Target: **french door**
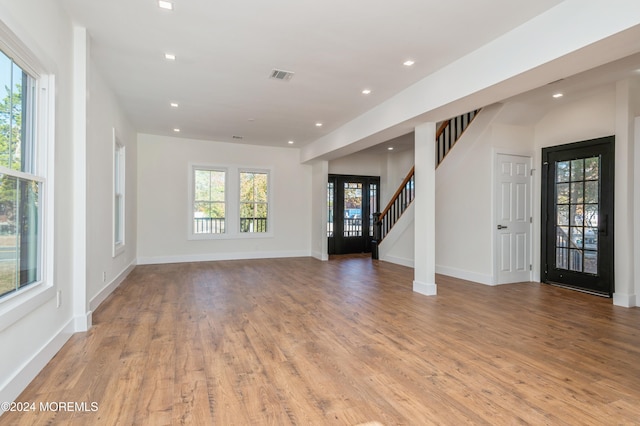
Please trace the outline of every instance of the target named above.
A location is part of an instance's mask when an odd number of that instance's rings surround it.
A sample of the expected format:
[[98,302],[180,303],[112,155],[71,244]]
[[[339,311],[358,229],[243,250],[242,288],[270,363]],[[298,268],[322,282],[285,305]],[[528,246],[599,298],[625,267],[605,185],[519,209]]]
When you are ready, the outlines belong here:
[[379,186],[379,177],[333,175],[329,175],[328,188],[328,221],[327,225],[328,247],[329,254],[342,254],[371,252],[371,243],[373,236],[373,213],[379,210],[378,190]]
[[613,290],[613,245],[614,159],[614,136],[543,149],[542,196],[541,280],[611,297]]

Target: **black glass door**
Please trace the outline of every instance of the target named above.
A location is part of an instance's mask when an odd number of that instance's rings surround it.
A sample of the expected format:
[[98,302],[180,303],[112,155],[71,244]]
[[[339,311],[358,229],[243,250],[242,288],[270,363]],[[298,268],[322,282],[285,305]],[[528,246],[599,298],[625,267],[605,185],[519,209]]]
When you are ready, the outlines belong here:
[[373,235],[373,213],[379,209],[378,200],[379,177],[330,175],[328,185],[328,215],[327,234],[329,241],[328,248],[329,254],[341,254],[370,252]]
[[542,200],[542,281],[561,285],[609,296],[613,293],[613,212],[614,136],[543,149]]

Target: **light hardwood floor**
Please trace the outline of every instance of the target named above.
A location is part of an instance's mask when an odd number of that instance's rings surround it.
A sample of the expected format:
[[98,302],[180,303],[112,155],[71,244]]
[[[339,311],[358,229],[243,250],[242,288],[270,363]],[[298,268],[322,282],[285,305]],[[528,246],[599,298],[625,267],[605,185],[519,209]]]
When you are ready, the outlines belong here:
[[61,401],[99,403],[97,412],[6,413],[0,419],[2,425],[154,425],[176,424],[205,425],[354,425],[364,423],[388,425],[470,424],[593,425],[640,424],[640,310],[614,307],[611,300],[535,283],[488,287],[438,275],[438,296],[428,297],[412,292],[412,269],[356,256],[322,262],[309,258],[238,261],[139,266],[94,314],[94,326],[89,332],[76,334],[20,396],[19,401],[39,402]]

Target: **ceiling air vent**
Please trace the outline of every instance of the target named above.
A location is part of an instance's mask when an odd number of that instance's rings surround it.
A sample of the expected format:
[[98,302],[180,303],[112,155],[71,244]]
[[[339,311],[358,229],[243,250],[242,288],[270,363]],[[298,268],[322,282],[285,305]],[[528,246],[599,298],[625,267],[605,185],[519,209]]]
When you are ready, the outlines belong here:
[[290,81],[294,74],[294,72],[287,71],[275,69],[273,69],[270,75],[270,78],[279,80],[284,81]]

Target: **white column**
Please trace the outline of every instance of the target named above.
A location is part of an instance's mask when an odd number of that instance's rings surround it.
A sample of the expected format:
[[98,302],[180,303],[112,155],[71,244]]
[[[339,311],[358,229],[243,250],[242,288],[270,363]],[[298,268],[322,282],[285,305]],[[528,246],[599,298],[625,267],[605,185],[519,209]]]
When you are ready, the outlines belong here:
[[414,207],[415,211],[414,230],[415,239],[414,248],[414,275],[413,290],[424,295],[437,295],[437,289],[435,281],[435,145],[436,123],[426,123],[415,127],[415,194]]
[[328,257],[327,223],[328,219],[327,200],[328,166],[328,161],[322,161],[313,162],[312,169],[312,212],[311,219],[312,233],[311,238],[312,252],[312,256],[320,260],[327,261]]
[[86,176],[87,112],[89,45],[89,40],[86,28],[74,27],[73,74],[73,145],[74,149],[73,162],[73,215],[74,219],[73,238],[73,311],[75,331],[85,331],[91,328],[92,319],[87,296],[86,248],[87,232],[86,218],[87,194]]
[[634,278],[634,163],[634,111],[633,86],[630,80],[618,81],[616,88],[616,116],[615,139],[615,165],[614,240],[614,266],[615,286],[613,298],[614,305],[628,307],[636,306],[636,298]]
[[[640,301],[637,296],[640,294],[640,117],[635,117],[634,122],[635,126],[633,150],[634,154],[633,173],[633,189],[634,205],[632,214],[634,227],[633,254],[631,260],[634,266],[633,276],[635,284],[634,295],[634,300],[630,300],[630,306],[638,306]],[[635,114],[640,114],[640,110],[635,110]],[[637,94],[635,99],[638,99]],[[640,106],[635,106],[639,109]]]

